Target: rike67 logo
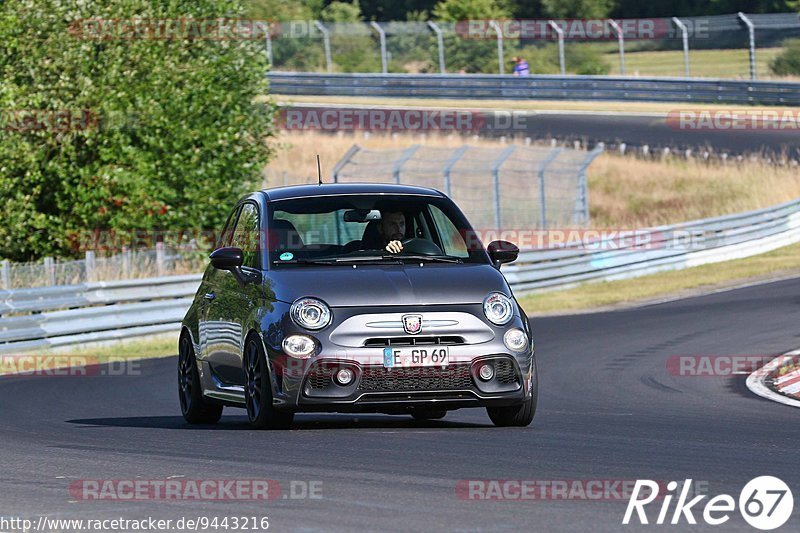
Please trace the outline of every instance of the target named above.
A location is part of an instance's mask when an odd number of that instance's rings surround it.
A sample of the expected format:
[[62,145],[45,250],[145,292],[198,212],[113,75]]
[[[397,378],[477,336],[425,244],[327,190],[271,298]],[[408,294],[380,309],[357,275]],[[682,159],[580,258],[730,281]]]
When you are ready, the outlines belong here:
[[[690,499],[692,480],[687,478],[680,488],[678,482],[672,481],[667,484],[665,494],[659,494],[660,484],[652,480],[637,480],[630,498],[622,523],[626,525],[630,524],[634,514],[640,524],[650,524],[645,507],[658,499],[662,501],[655,524],[679,524],[685,522],[693,525],[698,523],[694,513],[701,514],[703,522],[710,525],[720,525],[726,523],[736,509],[737,503],[731,495],[721,494],[709,499],[704,506],[700,504],[707,495],[702,494]],[[773,530],[785,524],[791,516],[793,509],[793,497],[788,485],[778,478],[771,476],[760,476],[749,481],[744,487],[738,497],[738,509],[745,521],[752,526],[760,530]],[[675,495],[677,498],[674,509],[670,509]]]

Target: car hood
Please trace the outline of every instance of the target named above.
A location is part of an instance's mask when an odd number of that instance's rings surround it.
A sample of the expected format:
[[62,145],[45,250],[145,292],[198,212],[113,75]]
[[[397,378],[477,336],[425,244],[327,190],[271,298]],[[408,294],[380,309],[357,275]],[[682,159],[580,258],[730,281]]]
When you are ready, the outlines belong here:
[[487,264],[458,264],[426,263],[422,266],[410,263],[402,265],[359,265],[356,269],[351,266],[297,266],[275,269],[269,272],[267,282],[278,300],[291,302],[302,296],[318,297],[332,307],[394,305],[480,304],[489,292],[496,291],[510,294],[506,281],[498,270]]

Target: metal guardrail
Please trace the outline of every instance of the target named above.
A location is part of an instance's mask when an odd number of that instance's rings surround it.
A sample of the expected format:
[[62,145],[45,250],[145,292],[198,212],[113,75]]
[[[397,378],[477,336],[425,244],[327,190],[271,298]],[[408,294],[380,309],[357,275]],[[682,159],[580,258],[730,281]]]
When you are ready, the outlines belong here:
[[[559,249],[523,251],[516,262],[502,268],[516,294],[528,291],[571,287],[584,282],[631,278],[660,271],[673,270],[755,255],[800,241],[800,199],[765,209],[642,230],[649,236],[644,248],[631,244],[626,247],[606,246],[606,242],[598,241],[592,246],[580,244]],[[143,336],[164,332],[176,332],[202,277],[196,274],[124,281],[88,283],[79,285],[0,291],[0,354],[11,354],[32,349]]]
[[199,285],[201,274],[186,275],[118,281],[98,282],[74,285],[0,291],[0,354],[11,354],[22,351],[97,341],[103,341],[149,335],[177,330],[180,322],[185,314]]
[[269,72],[270,93],[286,95],[386,97],[403,98],[500,99],[614,100],[713,103],[780,105],[800,105],[800,83],[693,78],[655,78],[588,76],[579,75],[571,76],[540,75],[525,77],[490,75],[426,74],[330,74],[287,72]]

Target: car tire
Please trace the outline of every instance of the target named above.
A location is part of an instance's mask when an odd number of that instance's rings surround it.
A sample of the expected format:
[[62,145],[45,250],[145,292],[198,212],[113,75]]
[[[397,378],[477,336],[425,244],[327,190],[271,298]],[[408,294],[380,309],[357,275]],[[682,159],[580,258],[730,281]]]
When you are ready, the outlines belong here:
[[194,424],[214,424],[220,420],[223,410],[223,405],[209,403],[203,396],[198,369],[197,362],[191,340],[185,333],[180,339],[179,344],[178,371],[178,391],[182,414],[187,423]]
[[271,387],[271,381],[264,352],[260,344],[256,339],[251,337],[246,343],[243,357],[245,374],[245,400],[248,419],[252,427],[259,429],[287,429],[291,426],[294,416],[294,412],[276,410],[273,405],[273,397]]
[[411,412],[411,416],[416,420],[436,420],[441,419],[445,417],[447,413],[446,409],[416,409]]
[[530,425],[533,420],[537,406],[538,396],[538,376],[535,358],[532,363],[532,385],[531,396],[521,404],[501,407],[487,407],[487,412],[489,417],[496,427],[510,427],[512,426],[525,427]]

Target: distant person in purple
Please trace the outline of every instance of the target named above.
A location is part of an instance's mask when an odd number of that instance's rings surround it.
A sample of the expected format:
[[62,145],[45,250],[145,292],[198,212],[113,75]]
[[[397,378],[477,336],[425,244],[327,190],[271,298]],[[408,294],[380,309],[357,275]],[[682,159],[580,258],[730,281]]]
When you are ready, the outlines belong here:
[[513,76],[526,77],[530,76],[530,71],[528,63],[524,58],[520,57],[512,57],[513,61],[516,63],[514,67]]

